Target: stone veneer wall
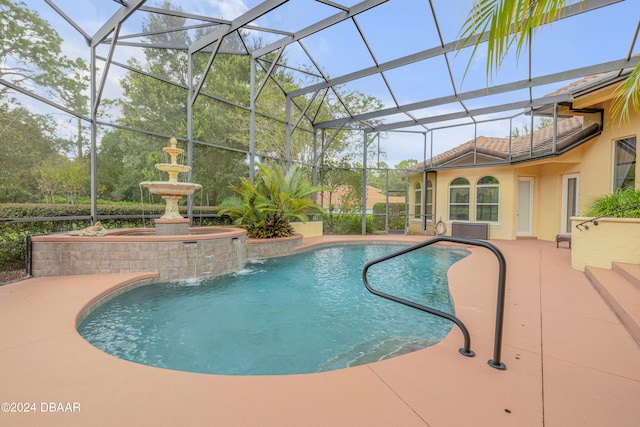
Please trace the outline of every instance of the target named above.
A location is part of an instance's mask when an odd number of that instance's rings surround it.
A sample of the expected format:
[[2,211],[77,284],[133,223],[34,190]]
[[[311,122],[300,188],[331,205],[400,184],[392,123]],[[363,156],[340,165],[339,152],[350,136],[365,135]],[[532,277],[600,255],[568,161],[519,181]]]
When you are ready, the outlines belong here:
[[184,236],[159,236],[151,235],[139,236],[111,234],[103,237],[90,237],[59,235],[32,236],[31,277],[109,273],[138,272],[158,272],[161,280],[213,276],[228,273],[242,268],[246,260],[246,232],[233,230],[225,232],[216,232],[209,234],[196,234]]
[[264,239],[247,239],[247,259],[260,259],[277,257],[289,255],[295,252],[296,248],[301,245],[303,237],[302,235],[297,234],[291,237]]

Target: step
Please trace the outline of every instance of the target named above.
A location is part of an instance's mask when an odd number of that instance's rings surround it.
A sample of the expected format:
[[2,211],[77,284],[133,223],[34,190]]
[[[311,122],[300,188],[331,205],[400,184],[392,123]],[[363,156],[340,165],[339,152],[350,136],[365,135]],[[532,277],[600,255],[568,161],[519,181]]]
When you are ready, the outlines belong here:
[[618,317],[629,332],[636,342],[640,345],[640,288],[636,287],[635,283],[626,278],[626,273],[621,274],[616,270],[599,268],[587,266],[585,270],[585,274],[595,288]]
[[640,264],[620,263],[614,261],[612,269],[621,275],[627,280],[632,283],[640,290]]
[[378,338],[367,341],[356,345],[351,349],[341,354],[332,357],[318,366],[320,371],[338,369],[376,362],[418,350],[435,344],[436,342],[430,340],[418,339],[406,337],[391,337],[382,341]]

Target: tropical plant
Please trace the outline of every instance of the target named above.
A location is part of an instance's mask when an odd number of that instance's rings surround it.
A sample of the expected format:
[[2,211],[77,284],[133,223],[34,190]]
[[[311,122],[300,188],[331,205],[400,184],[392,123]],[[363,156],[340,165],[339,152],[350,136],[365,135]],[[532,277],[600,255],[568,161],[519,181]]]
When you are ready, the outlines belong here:
[[322,213],[322,208],[309,197],[324,188],[311,185],[307,178],[305,169],[295,165],[289,168],[286,172],[279,168],[258,164],[260,171],[253,184],[248,178],[242,178],[240,185],[228,187],[237,194],[227,198],[220,203],[223,208],[218,214],[228,216],[238,225],[246,229],[248,237],[260,239],[291,236],[294,232],[290,221],[295,219],[304,222],[309,221],[309,215]]
[[[528,46],[533,33],[542,26],[553,22],[562,16],[562,9],[568,4],[570,0],[475,0],[461,31],[462,42],[459,49],[466,47],[472,42],[473,51],[469,62],[469,66],[483,38],[479,36],[488,31],[486,68],[487,80],[491,77],[494,71],[498,70],[508,51],[514,44],[518,58],[524,46]],[[612,108],[613,115],[621,121],[628,118],[630,107],[640,113],[640,63],[638,63],[628,77],[616,88]],[[588,0],[580,0],[581,4]]]
[[585,213],[586,216],[595,217],[609,216],[613,217],[636,218],[640,218],[640,189],[635,189],[631,187],[617,190],[615,193],[597,197],[591,201]]

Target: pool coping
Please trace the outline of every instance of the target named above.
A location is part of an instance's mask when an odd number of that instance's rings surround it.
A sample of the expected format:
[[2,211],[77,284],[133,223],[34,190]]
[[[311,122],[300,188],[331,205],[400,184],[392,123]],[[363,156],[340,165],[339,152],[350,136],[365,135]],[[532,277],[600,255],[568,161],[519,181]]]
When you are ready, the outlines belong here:
[[[553,242],[527,241],[491,241],[504,251],[508,263],[506,320],[503,355],[508,370],[500,372],[486,364],[492,353],[492,339],[495,310],[496,264],[489,252],[470,247],[471,255],[456,263],[449,271],[450,286],[457,313],[469,327],[476,358],[466,358],[457,353],[463,338],[455,328],[437,345],[396,358],[342,370],[300,375],[243,377],[189,373],[138,365],[103,353],[84,341],[75,330],[79,312],[97,299],[122,286],[155,277],[149,273],[36,278],[0,286],[0,402],[35,402],[37,411],[29,413],[0,413],[0,425],[204,425],[371,425],[436,426],[459,425],[627,425],[640,416],[640,349],[582,274],[570,268],[570,251],[555,248]],[[306,238],[299,251],[324,243],[390,241],[410,242],[423,241],[425,237],[377,236],[369,238]],[[46,411],[55,403],[80,403],[80,411]]]

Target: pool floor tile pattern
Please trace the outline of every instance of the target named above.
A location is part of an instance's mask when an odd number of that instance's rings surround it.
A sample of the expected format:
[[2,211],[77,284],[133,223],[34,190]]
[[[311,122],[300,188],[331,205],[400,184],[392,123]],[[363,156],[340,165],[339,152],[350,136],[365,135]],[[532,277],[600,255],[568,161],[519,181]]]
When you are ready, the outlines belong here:
[[[486,364],[493,354],[497,265],[491,253],[479,247],[449,270],[449,279],[456,310],[471,332],[474,359],[458,355],[463,336],[455,327],[445,340],[433,347],[381,362],[337,371],[304,375],[245,377],[194,374],[144,366],[121,360],[100,351],[83,340],[75,331],[76,319],[83,307],[121,284],[149,277],[149,273],[38,278],[0,286],[0,402],[34,402],[36,413],[0,413],[0,426],[201,426],[463,426],[635,426],[640,416],[640,349],[581,272],[570,268],[570,250],[556,247],[554,242],[524,241],[491,241],[503,251],[508,262],[503,359],[508,368],[502,372]],[[80,403],[80,413],[43,412],[48,403]],[[302,250],[325,241],[362,241],[361,236],[304,239]],[[366,241],[423,241],[424,237],[366,237]]]

